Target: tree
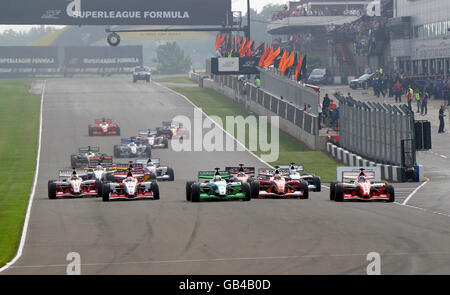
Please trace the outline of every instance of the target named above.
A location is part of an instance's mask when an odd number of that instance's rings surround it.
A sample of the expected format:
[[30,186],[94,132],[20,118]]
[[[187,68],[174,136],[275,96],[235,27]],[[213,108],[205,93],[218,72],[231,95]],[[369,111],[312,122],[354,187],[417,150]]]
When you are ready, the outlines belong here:
[[[270,22],[272,18],[272,14],[275,12],[282,11],[284,5],[278,4],[269,4],[265,5],[259,13],[252,8],[250,9],[251,27],[251,39],[260,42],[266,42],[266,44],[271,44],[272,36],[267,33],[267,27]],[[243,23],[246,24],[247,22],[247,18],[246,13],[243,17]]]
[[169,42],[159,46],[156,50],[156,57],[153,61],[157,63],[157,73],[162,74],[172,74],[185,73],[189,71],[192,64],[190,56],[185,56],[184,51],[180,48],[176,42]]

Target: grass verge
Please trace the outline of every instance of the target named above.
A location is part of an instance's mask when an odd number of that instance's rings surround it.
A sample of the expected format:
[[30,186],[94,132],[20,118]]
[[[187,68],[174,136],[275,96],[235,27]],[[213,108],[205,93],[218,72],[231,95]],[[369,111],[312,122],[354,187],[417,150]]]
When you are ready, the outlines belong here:
[[20,239],[35,169],[37,147],[40,103],[40,95],[29,94],[29,86],[32,80],[26,79],[14,79],[12,80],[0,80],[0,131],[0,254],[0,267],[12,259],[15,254]]
[[168,83],[187,84],[195,84],[194,82],[187,77],[170,77],[166,78],[156,78],[152,79],[153,81],[163,83]]
[[[293,162],[304,165],[306,171],[321,176],[322,182],[330,182],[335,180],[336,176],[336,167],[340,165],[325,153],[320,151],[314,151],[306,149],[298,140],[280,131],[280,153],[278,161],[269,163],[273,165],[286,164]],[[171,87],[171,89],[187,97],[197,106],[203,110],[206,114],[220,117],[224,123],[226,116],[242,116],[245,118],[251,114],[237,104],[231,101],[227,98],[211,90],[202,88]],[[248,131],[247,126],[246,135],[246,140],[245,145],[249,148]],[[263,153],[259,149],[253,152],[259,156]],[[268,137],[270,141],[270,133]]]

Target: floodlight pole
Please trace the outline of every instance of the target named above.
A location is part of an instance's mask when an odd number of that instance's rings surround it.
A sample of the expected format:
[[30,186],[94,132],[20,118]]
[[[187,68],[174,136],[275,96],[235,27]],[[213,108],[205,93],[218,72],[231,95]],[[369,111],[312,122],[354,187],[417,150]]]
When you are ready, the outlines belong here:
[[247,40],[250,40],[251,39],[250,34],[250,0],[247,0],[247,19],[248,23],[247,28],[245,33],[246,35]]

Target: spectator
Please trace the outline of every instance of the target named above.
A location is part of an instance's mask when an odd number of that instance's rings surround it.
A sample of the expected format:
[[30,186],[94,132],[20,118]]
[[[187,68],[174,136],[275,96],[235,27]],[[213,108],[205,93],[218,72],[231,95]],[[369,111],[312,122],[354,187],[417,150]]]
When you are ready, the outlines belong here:
[[397,80],[397,81],[394,85],[393,90],[394,88],[395,100],[395,101],[400,103],[401,101],[401,97],[403,89],[403,87],[399,80]]
[[439,112],[439,121],[440,121],[438,133],[444,133],[444,121],[445,113],[444,115],[445,108],[445,104],[442,104],[440,109]]
[[420,91],[417,87],[415,94],[415,97],[417,105],[417,113],[420,113],[421,105],[421,96]]
[[259,76],[258,75],[255,79],[255,83],[257,87],[257,88],[261,88],[261,81]]
[[421,104],[421,115],[426,115],[427,113],[427,104],[429,99],[429,95],[428,92],[425,91],[423,94]]
[[322,116],[322,105],[320,102],[318,105],[318,128],[320,131],[321,127],[321,120],[323,119]]

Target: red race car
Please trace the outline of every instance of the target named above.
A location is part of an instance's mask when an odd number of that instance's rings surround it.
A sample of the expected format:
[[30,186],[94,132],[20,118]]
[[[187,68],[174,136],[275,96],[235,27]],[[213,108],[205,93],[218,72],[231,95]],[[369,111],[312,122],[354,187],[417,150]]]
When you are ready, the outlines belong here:
[[259,169],[258,174],[258,178],[253,180],[250,185],[251,189],[251,194],[252,198],[293,198],[308,199],[309,195],[308,183],[303,180],[286,180],[285,175],[288,175],[286,171],[282,171],[277,168],[275,170],[271,169]]
[[243,183],[248,183],[250,184],[253,180],[255,172],[255,168],[253,167],[245,167],[244,164],[239,164],[239,167],[225,167],[225,171],[229,172],[232,176],[232,177],[235,181],[239,181]]
[[111,119],[107,119],[103,118],[101,119],[97,119],[95,120],[95,124],[89,126],[88,128],[89,136],[100,136],[115,135],[119,136],[120,134],[120,128],[117,124],[113,124]]
[[393,186],[385,182],[378,181],[376,171],[380,167],[369,167],[365,168],[349,167],[338,167],[338,182],[332,182],[330,186],[330,199],[339,202],[346,200],[373,201],[378,201],[395,202],[395,192]]

